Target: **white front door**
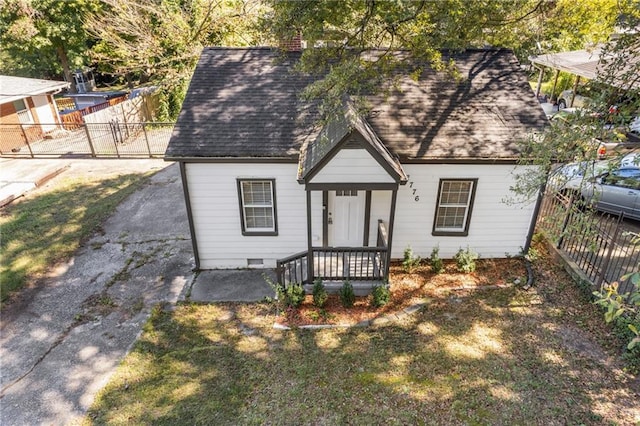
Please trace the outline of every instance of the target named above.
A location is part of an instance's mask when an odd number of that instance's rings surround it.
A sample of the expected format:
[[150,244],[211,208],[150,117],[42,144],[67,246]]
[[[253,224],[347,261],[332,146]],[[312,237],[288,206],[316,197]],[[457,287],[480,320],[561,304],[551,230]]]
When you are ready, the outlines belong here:
[[330,240],[329,245],[336,247],[359,247],[363,245],[364,219],[365,191],[347,190],[330,191],[329,230]]

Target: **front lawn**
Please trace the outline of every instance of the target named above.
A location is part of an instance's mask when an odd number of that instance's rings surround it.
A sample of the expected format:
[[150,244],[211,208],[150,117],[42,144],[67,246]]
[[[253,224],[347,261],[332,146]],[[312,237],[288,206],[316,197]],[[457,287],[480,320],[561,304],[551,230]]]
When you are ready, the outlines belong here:
[[431,298],[424,310],[390,323],[364,328],[283,331],[273,329],[275,309],[269,304],[179,305],[174,312],[156,308],[140,339],[97,399],[84,422],[88,424],[444,424],[527,424],[561,425],[572,424],[633,424],[640,420],[638,380],[623,371],[615,353],[623,343],[616,340],[602,323],[599,310],[585,301],[566,275],[548,264],[543,270],[538,265],[538,289],[526,291],[514,287],[444,292]]

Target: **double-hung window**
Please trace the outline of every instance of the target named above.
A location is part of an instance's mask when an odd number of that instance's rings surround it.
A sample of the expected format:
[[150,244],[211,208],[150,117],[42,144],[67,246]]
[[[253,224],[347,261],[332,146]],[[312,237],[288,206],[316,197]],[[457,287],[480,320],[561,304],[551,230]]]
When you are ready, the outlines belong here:
[[23,124],[33,124],[33,119],[31,113],[24,99],[19,99],[13,102],[14,107],[20,123]]
[[464,236],[468,235],[468,231],[475,192],[477,183],[477,179],[441,179],[439,186],[438,196],[433,229],[433,235],[441,235]]
[[275,188],[275,179],[237,179],[238,187],[242,231],[243,235],[277,235],[277,224]]

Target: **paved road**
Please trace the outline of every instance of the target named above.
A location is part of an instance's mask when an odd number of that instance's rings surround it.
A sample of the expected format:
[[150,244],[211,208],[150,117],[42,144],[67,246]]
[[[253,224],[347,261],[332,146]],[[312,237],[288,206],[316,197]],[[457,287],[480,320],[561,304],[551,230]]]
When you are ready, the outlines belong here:
[[[193,281],[193,256],[178,167],[156,160],[155,166],[164,168],[153,176],[146,186],[128,198],[105,224],[103,235],[97,235],[85,244],[68,264],[61,266],[36,287],[23,291],[18,299],[3,308],[0,341],[0,424],[11,425],[64,424],[80,419],[94,400],[96,392],[105,385],[115,368],[134,342],[154,305],[160,302],[174,303],[185,287]],[[106,160],[105,170],[123,168],[125,163]]]

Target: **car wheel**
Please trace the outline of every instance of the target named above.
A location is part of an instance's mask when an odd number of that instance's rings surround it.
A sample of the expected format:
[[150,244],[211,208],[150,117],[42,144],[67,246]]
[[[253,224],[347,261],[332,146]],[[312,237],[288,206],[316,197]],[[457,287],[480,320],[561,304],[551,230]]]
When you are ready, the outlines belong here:
[[558,108],[559,110],[564,109],[567,107],[566,101],[564,99],[560,99],[558,102]]

